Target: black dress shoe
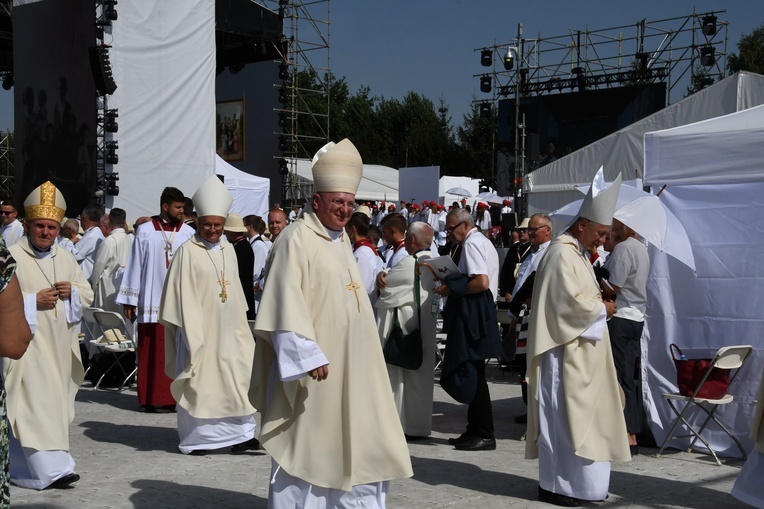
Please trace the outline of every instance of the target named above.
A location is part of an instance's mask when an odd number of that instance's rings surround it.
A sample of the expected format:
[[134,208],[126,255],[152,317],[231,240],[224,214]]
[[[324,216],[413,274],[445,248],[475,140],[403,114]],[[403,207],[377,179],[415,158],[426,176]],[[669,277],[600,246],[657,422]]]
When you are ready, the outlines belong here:
[[189,455],[194,456],[206,456],[208,452],[208,450],[199,449],[197,450],[193,450],[189,452]]
[[404,434],[405,438],[407,442],[415,442],[425,440],[429,438],[428,436],[420,436],[410,435]]
[[636,445],[630,445],[630,452],[632,457],[635,456],[639,455],[639,449],[638,445],[634,444]]
[[72,488],[72,484],[80,480],[80,476],[76,473],[72,473],[64,476],[52,482],[46,489],[63,489]]
[[519,415],[514,418],[514,422],[520,424],[527,424],[527,414],[522,414],[524,415]]
[[255,450],[255,451],[260,449],[260,443],[255,437],[249,440],[236,445],[232,446],[231,450],[231,454],[242,454],[249,450]]
[[467,432],[462,433],[459,437],[453,438],[449,438],[447,442],[451,445],[455,445],[464,443],[473,439],[475,437],[474,436]]
[[479,437],[474,437],[468,441],[454,445],[456,450],[472,451],[491,450],[496,450],[496,442],[494,438],[486,439]]
[[560,494],[554,493],[538,486],[539,500],[543,502],[559,506],[568,507],[580,507],[581,501],[575,498]]

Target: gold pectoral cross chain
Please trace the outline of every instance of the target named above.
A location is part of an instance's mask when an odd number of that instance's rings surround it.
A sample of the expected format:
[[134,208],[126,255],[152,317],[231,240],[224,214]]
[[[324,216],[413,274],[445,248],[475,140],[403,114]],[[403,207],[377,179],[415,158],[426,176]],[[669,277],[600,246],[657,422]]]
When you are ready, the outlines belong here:
[[353,281],[352,276],[349,269],[350,283],[345,285],[348,291],[353,291],[357,302],[357,309],[360,314],[360,300],[357,292],[361,287],[361,285]]
[[220,298],[221,296],[221,300],[224,304],[227,300],[227,293],[226,286],[231,284],[230,283],[230,282],[225,279],[224,274],[221,270],[221,278],[218,282],[221,287],[221,291],[219,295]]

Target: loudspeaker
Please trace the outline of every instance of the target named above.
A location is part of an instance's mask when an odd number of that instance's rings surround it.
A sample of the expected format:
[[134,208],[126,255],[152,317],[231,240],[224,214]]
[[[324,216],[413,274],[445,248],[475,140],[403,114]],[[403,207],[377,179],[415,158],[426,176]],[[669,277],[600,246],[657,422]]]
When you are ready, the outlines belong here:
[[89,48],[91,68],[95,83],[97,92],[101,95],[112,95],[118,87],[114,81],[108,53],[108,46],[103,45]]

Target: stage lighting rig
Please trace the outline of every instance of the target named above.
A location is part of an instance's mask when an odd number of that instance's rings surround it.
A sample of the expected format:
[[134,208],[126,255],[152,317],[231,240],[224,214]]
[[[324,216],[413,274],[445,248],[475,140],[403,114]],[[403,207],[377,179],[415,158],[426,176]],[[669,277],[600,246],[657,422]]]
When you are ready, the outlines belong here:
[[701,30],[704,35],[708,36],[712,36],[716,34],[717,30],[717,16],[710,14],[712,15],[707,15],[702,18],[702,23]]
[[709,45],[701,47],[700,52],[700,60],[702,65],[706,67],[710,67],[714,66],[716,62],[715,55],[715,49],[712,45]]
[[493,63],[493,50],[486,48],[481,51],[481,65],[485,67],[490,67]]
[[118,116],[118,109],[109,109],[104,112],[104,131],[107,132],[114,133],[118,132],[118,124],[116,120]]
[[106,194],[113,196],[117,196],[119,193],[119,186],[116,184],[119,180],[119,174],[115,172],[113,173],[109,173],[105,174],[104,179],[106,182]]
[[113,165],[118,164],[119,159],[116,151],[118,148],[118,143],[115,141],[108,141],[104,143],[105,161],[107,164],[111,164]]
[[486,93],[490,93],[492,88],[492,77],[489,75],[484,75],[480,77],[480,88],[481,92]]

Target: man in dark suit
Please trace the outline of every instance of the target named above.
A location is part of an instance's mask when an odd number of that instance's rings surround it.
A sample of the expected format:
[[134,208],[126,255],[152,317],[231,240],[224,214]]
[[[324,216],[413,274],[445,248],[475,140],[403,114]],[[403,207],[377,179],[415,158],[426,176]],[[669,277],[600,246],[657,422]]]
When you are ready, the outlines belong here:
[[254,253],[246,237],[247,229],[240,214],[231,213],[227,216],[224,228],[224,232],[229,242],[233,245],[236,255],[238,263],[239,277],[244,293],[248,308],[247,315],[247,320],[254,320],[256,313],[254,299],[253,272],[254,262]]

